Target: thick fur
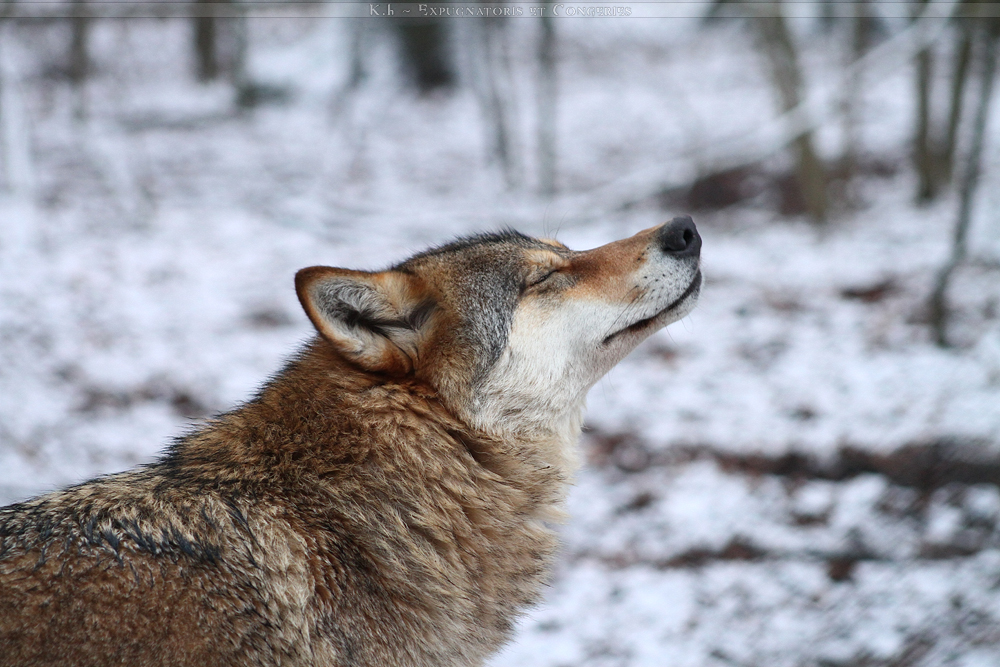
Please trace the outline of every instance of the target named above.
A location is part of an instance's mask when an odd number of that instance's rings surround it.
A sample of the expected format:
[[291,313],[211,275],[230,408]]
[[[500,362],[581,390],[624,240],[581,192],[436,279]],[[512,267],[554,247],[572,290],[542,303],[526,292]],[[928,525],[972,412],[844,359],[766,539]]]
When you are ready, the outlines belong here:
[[99,479],[0,510],[0,665],[224,665],[439,666],[479,665],[508,638],[517,613],[538,599],[557,542],[545,522],[556,520],[575,461],[573,451],[586,390],[645,336],[693,308],[700,283],[695,233],[685,251],[676,251],[676,221],[667,225],[583,254],[512,232],[469,238],[415,256],[390,270],[374,274],[319,266],[300,272],[295,283],[304,307],[320,334],[251,401],[178,441],[161,460],[144,468]]

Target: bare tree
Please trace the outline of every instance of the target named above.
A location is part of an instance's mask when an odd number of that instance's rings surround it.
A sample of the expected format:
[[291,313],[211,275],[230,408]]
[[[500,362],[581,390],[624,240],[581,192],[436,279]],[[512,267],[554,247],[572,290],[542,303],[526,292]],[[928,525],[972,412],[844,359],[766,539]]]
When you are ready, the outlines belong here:
[[241,12],[226,21],[230,31],[230,51],[226,69],[230,79],[235,87],[237,92],[236,101],[238,107],[242,109],[248,109],[269,101],[280,101],[287,98],[287,92],[282,88],[259,83],[253,79],[249,71],[247,62],[250,45],[249,24],[249,18]]
[[544,6],[541,21],[541,35],[539,43],[538,58],[539,74],[537,96],[537,145],[539,190],[542,195],[550,196],[556,192],[557,151],[556,142],[557,90],[555,21],[552,14],[553,4],[549,3]]
[[960,19],[958,23],[957,42],[955,48],[951,84],[948,121],[944,138],[937,148],[937,154],[940,167],[937,175],[942,184],[947,184],[952,179],[955,148],[957,140],[957,133],[961,120],[972,45],[972,21],[968,19]]
[[368,77],[367,54],[374,32],[372,23],[373,19],[358,18],[350,20],[349,69],[346,81],[331,94],[329,103],[330,119],[334,121],[340,118],[347,110],[352,97]]
[[981,34],[979,51],[982,65],[979,93],[970,146],[960,186],[960,203],[953,238],[952,252],[948,261],[939,272],[929,301],[930,321],[935,341],[940,347],[947,347],[951,344],[948,335],[949,313],[947,295],[952,276],[967,254],[968,237],[973,201],[981,174],[981,159],[991,103],[998,53],[998,36],[1000,32],[1000,23],[995,17],[978,21]]
[[400,40],[400,52],[405,72],[422,95],[438,89],[447,89],[455,84],[455,75],[449,54],[447,27],[442,18],[396,18],[391,20]]
[[[916,84],[917,114],[913,145],[913,159],[918,178],[918,187],[917,198],[918,202],[927,202],[934,198],[937,193],[935,174],[934,153],[931,144],[931,102],[934,56],[932,48],[928,46],[918,52],[916,60]],[[914,21],[929,0],[917,0]]]
[[[841,101],[841,107],[843,127],[843,145],[840,166],[845,178],[850,179],[855,171],[860,141],[858,130],[859,120],[863,114],[861,107],[862,99],[862,70],[855,66],[845,81],[845,87]],[[857,13],[850,17],[848,59],[847,67],[852,67],[861,60],[869,48],[875,28],[875,20],[867,0],[863,0],[855,5]],[[826,2],[823,10],[832,15],[834,3]]]
[[193,22],[193,44],[196,63],[196,72],[200,81],[210,81],[218,77],[220,70],[217,45],[218,39],[217,31],[218,19],[215,15],[214,10],[217,0],[195,0],[195,8]]
[[234,86],[236,106],[241,110],[252,108],[264,102],[283,99],[287,96],[284,90],[260,84],[252,79],[247,68],[249,24],[245,6],[230,0],[194,0],[192,32],[196,74],[199,81],[206,82],[223,77]]
[[489,160],[499,165],[508,188],[517,188],[521,182],[521,172],[517,155],[513,120],[516,110],[507,43],[506,22],[502,17],[486,17],[469,22],[472,38],[467,45],[467,52],[469,56],[472,82],[483,113],[487,135],[487,151]]
[[[803,78],[796,48],[782,12],[782,2],[751,3],[758,16],[754,19],[760,49],[765,53],[770,65],[770,72],[784,111],[789,111],[799,106],[802,100]],[[806,208],[813,220],[820,223],[825,222],[828,208],[826,173],[813,145],[811,132],[803,132],[794,142],[796,162],[796,179],[801,190]]]
[[357,19],[352,22],[351,26],[350,59],[350,68],[345,86],[346,90],[352,91],[358,88],[368,75],[365,56],[367,48],[367,42],[372,39],[371,19]]
[[67,73],[71,82],[75,84],[81,83],[88,76],[90,68],[88,48],[90,21],[85,0],[72,0],[71,17],[70,21],[71,29],[70,47],[68,56]]
[[[970,26],[975,22],[975,18],[969,18],[967,13],[978,11],[978,3],[966,1],[961,4],[966,16],[957,20],[954,31],[955,39],[952,51],[952,63],[950,77],[949,103],[946,118],[940,120],[932,104],[934,83],[935,53],[931,47],[924,48],[917,56],[916,81],[917,115],[913,140],[913,160],[918,179],[917,203],[925,203],[935,199],[952,178],[955,147],[962,116],[971,49]],[[928,0],[916,0],[917,14],[926,7]]]
[[72,0],[70,18],[70,41],[67,62],[67,75],[75,93],[75,104],[74,115],[78,118],[83,118],[86,114],[85,81],[90,73],[91,66],[88,47],[91,21],[85,0]]

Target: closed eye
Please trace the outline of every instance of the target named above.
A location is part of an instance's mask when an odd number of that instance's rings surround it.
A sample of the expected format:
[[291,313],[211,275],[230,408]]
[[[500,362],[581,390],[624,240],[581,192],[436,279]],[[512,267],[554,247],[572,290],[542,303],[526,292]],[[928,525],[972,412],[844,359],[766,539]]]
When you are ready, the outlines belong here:
[[539,285],[547,280],[556,274],[558,272],[555,270],[551,270],[540,274],[531,278],[527,283],[526,287],[528,288],[533,287]]

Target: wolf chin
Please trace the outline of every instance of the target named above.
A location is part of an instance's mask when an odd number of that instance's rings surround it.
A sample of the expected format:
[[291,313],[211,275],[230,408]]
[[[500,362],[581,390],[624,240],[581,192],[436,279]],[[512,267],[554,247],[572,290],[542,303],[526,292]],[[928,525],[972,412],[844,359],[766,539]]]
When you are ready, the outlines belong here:
[[478,666],[509,638],[518,613],[538,600],[557,541],[548,524],[557,520],[575,464],[584,398],[589,387],[649,334],[690,312],[700,291],[700,237],[691,219],[684,217],[584,253],[511,231],[464,238],[421,253],[381,273],[311,266],[296,275],[297,296],[319,334],[246,404],[211,420],[176,442],[159,461],[0,509],[0,665],[170,665]]

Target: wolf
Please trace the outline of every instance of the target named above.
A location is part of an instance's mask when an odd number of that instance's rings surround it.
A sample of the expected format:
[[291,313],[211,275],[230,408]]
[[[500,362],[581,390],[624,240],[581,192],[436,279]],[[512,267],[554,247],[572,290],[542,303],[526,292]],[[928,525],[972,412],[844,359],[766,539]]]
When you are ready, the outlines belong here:
[[177,440],[158,461],[137,469],[104,477],[0,509],[0,666],[46,665],[423,667],[479,666],[509,638],[518,613],[538,600],[557,544],[553,529],[577,463],[575,451],[587,389],[649,334],[689,313],[699,296],[701,239],[690,217],[682,217],[583,253],[512,231],[466,237],[415,255],[385,271],[370,272],[320,266],[296,274],[296,294],[318,334],[253,399]]

